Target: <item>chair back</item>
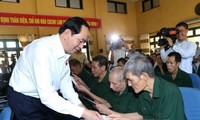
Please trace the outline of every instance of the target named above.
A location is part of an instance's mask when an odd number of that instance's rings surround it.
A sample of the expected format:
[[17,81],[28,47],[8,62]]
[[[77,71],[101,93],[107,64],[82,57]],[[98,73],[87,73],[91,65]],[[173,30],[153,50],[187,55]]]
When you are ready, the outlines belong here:
[[179,87],[179,88],[181,92],[184,104],[185,116],[186,114],[187,120],[200,120],[200,89],[195,88],[183,87]]
[[196,74],[189,74],[191,78],[193,86],[193,88],[200,88],[200,79],[198,75]]
[[0,120],[11,120],[12,118],[12,112],[11,108],[7,106],[8,107],[6,107],[1,111],[0,116]]
[[4,107],[6,107],[8,103],[7,102],[7,97],[5,96],[0,96],[0,113],[2,111]]

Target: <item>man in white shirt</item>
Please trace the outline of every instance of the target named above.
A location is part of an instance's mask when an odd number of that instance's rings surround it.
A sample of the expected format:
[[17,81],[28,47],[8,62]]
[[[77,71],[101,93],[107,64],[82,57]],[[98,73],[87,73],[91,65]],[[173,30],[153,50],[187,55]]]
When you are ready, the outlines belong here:
[[168,44],[170,47],[169,49],[165,51],[164,47],[166,46],[161,46],[161,52],[160,50],[161,57],[164,63],[165,61],[166,63],[167,55],[170,53],[174,51],[175,52],[177,52],[181,54],[182,58],[180,65],[180,69],[188,73],[192,73],[192,64],[193,56],[195,55],[196,49],[196,44],[192,42],[191,42],[187,39],[188,25],[186,23],[182,22],[181,22],[176,25],[176,29],[180,31],[179,32],[177,35],[177,39],[175,43],[173,43],[172,39],[168,37],[166,37],[167,42],[168,40]]
[[200,51],[199,42],[195,42],[197,46],[195,56],[194,55],[194,60],[197,60],[199,55],[200,55]]
[[110,55],[111,58],[110,59],[113,63],[112,67],[118,66],[117,65],[117,60],[120,58],[125,58],[126,56],[126,52],[128,52],[129,48],[128,50],[128,46],[125,41],[121,38],[119,38],[118,41],[113,43],[113,45],[111,45],[111,57]]
[[130,50],[128,52],[127,57],[130,58],[136,53],[138,53],[136,50],[137,48],[135,44],[133,43],[131,46]]
[[[100,114],[94,111],[89,110],[85,108],[78,98],[78,94],[74,90],[72,84],[72,78],[70,75],[70,70],[68,62],[69,54],[73,53],[79,50],[83,47],[83,44],[87,41],[90,34],[89,30],[90,28],[86,21],[79,17],[72,17],[65,22],[59,29],[59,33],[51,36],[45,37],[39,39],[34,41],[25,48],[23,53],[18,60],[12,74],[9,85],[8,92],[8,101],[10,106],[14,112],[15,118],[18,120],[37,120],[41,119],[46,120],[54,120],[54,116],[56,112],[66,115],[71,115],[79,118],[81,117],[87,120],[100,120],[101,118]],[[62,97],[58,95],[58,90],[62,93]]]

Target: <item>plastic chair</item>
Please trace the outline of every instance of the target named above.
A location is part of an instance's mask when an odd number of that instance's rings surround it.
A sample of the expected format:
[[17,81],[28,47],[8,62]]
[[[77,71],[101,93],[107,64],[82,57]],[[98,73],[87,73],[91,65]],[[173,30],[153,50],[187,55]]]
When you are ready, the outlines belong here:
[[196,74],[189,74],[192,80],[193,88],[200,88],[200,79],[198,75]]
[[183,87],[179,87],[179,88],[181,92],[184,104],[185,114],[187,118],[187,120],[200,120],[200,89],[195,88]]
[[7,97],[5,96],[0,96],[0,113],[2,111],[4,107],[6,107],[8,103],[7,102]]
[[12,120],[12,112],[11,108],[7,106],[8,107],[6,107],[1,111],[0,116],[0,120]]

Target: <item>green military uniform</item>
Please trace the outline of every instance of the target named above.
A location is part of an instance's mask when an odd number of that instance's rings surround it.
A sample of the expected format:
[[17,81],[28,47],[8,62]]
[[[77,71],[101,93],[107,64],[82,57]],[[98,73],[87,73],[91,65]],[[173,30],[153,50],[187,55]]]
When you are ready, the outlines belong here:
[[179,87],[192,87],[192,82],[191,78],[188,73],[187,73],[183,71],[179,68],[178,67],[178,71],[175,79],[173,81],[172,74],[168,72],[164,74],[166,75],[163,76],[164,79],[175,84]]
[[78,77],[82,79],[85,84],[90,88],[95,84],[95,81],[92,79],[94,79],[93,75],[83,68],[81,72],[78,76]]
[[128,88],[128,85],[120,96],[119,92],[118,94],[117,92],[115,93],[113,101],[111,102],[112,110],[118,112],[123,113],[127,113],[136,112],[133,110],[128,108],[134,107],[134,106],[133,102],[134,103],[136,99],[136,96],[134,92],[133,93],[133,89],[131,92]]
[[92,79],[96,82],[95,83],[91,88],[92,89],[90,89],[92,93],[93,93],[99,97],[100,97],[106,100],[107,100],[110,104],[114,96],[114,92],[110,89],[110,84],[108,80],[109,75],[109,71],[108,70],[105,76],[102,81],[98,83],[98,79],[100,78]]
[[156,77],[155,79],[153,91],[152,98],[150,97],[149,92],[145,91],[144,91],[140,93],[138,102],[136,108],[139,114],[143,116],[144,119],[149,120],[147,119],[156,120],[186,120],[186,118],[184,112],[184,107],[181,94],[177,86],[167,81],[162,79],[163,78]]
[[[164,73],[168,71],[167,68],[166,64],[164,63],[163,62],[162,68]],[[155,73],[156,72],[161,73],[161,71],[158,65],[154,68]]]

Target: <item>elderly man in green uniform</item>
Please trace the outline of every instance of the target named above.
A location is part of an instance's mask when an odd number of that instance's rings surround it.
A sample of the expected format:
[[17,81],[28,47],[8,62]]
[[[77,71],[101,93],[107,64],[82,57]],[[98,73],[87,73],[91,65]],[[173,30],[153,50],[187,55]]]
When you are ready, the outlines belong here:
[[130,105],[135,105],[131,103],[135,102],[135,98],[136,99],[135,95],[131,89],[131,92],[128,88],[127,81],[123,78],[124,71],[122,67],[115,67],[110,71],[109,80],[110,84],[110,88],[114,91],[115,91],[115,95],[113,101],[111,102],[112,110],[105,106],[106,105],[100,104],[96,104],[96,108],[98,109],[100,113],[107,115],[108,115],[115,112],[126,113],[133,112],[135,112],[130,109]]
[[109,88],[110,84],[108,80],[109,72],[107,69],[108,65],[108,61],[106,57],[101,55],[97,55],[99,56],[95,56],[92,60],[92,73],[95,78],[93,79],[94,83],[91,88],[90,88],[86,86],[80,82],[78,82],[82,80],[75,78],[75,80],[79,83],[75,85],[77,86],[76,87],[79,91],[83,92],[93,99],[95,101],[99,103],[101,103],[105,105],[110,108],[111,107],[110,102],[111,101],[112,101],[114,95],[112,90]]
[[179,64],[181,63],[181,55],[177,52],[171,52],[169,55],[168,53],[167,62],[166,61],[168,72],[165,73],[163,77],[165,79],[170,82],[174,83],[175,84],[179,87],[192,87],[192,82],[191,78],[188,73],[187,73],[183,71],[179,68]]
[[[94,82],[93,78],[94,80],[94,76],[84,68],[80,61],[76,59],[73,59],[69,60],[70,67],[72,76],[76,79],[76,78],[80,77],[78,78],[82,79],[78,81],[82,83],[80,84],[82,84],[90,88],[95,84],[95,80]],[[96,110],[96,107],[95,109],[92,103],[87,100],[83,98],[83,96],[88,97],[87,95],[82,92],[77,91],[79,95],[79,98],[84,105],[89,109],[92,110]]]
[[92,74],[85,69],[79,60],[75,59],[72,59],[69,61],[71,72],[73,76],[76,75],[90,88],[94,85],[94,81],[93,80],[94,78]]
[[124,73],[125,77],[128,81],[128,85],[133,87],[132,88],[134,89],[135,93],[139,94],[139,96],[138,101],[134,109],[138,112],[132,113],[114,113],[110,115],[108,116],[112,118],[114,117],[126,119],[137,119],[168,120],[186,120],[186,118],[184,112],[184,108],[181,94],[177,86],[176,85],[166,81],[161,78],[155,76],[154,70],[152,65],[148,59],[143,55],[139,54],[136,54],[130,58],[126,64],[124,68]]

